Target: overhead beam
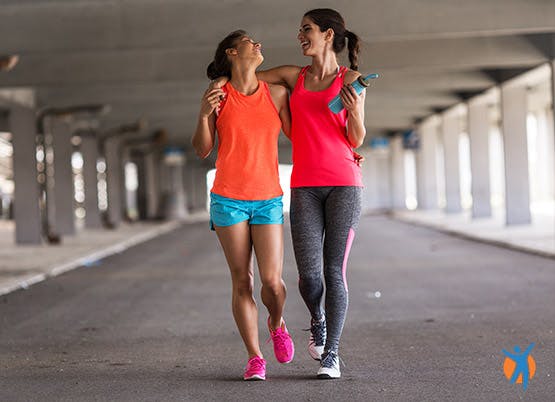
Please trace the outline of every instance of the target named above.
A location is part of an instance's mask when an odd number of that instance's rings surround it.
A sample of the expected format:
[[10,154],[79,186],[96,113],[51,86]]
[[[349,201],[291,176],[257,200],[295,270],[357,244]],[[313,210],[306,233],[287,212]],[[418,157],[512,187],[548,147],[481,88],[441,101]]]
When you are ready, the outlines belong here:
[[[15,51],[25,54],[35,52],[63,52],[84,49],[119,50],[156,47],[181,48],[188,42],[211,47],[228,32],[238,27],[244,27],[270,44],[293,41],[303,13],[315,5],[311,0],[292,0],[276,2],[246,2],[243,12],[237,13],[237,2],[218,2],[170,0],[75,0],[71,1],[21,0],[4,0],[0,12],[0,35],[3,39],[3,49],[8,52]],[[555,2],[548,0],[465,0],[433,0],[403,1],[393,8],[390,0],[336,0],[332,5],[344,15],[350,27],[367,41],[382,41],[518,34],[555,31]],[[233,14],[233,24],[228,20]]]
[[[166,82],[187,79],[206,83],[205,69],[213,54],[213,50],[199,49],[190,50],[175,50],[159,49],[116,51],[78,51],[53,57],[47,54],[22,55],[18,67],[5,76],[0,85],[5,86],[40,85],[113,84]],[[505,37],[473,38],[381,43],[369,44],[361,54],[360,67],[362,71],[392,72],[436,72],[441,71],[534,66],[547,61],[546,57],[539,49],[523,37]],[[298,49],[291,47],[275,48],[267,47],[264,53],[266,60],[261,68],[267,68],[285,63],[302,65],[308,62],[308,58],[302,58]]]

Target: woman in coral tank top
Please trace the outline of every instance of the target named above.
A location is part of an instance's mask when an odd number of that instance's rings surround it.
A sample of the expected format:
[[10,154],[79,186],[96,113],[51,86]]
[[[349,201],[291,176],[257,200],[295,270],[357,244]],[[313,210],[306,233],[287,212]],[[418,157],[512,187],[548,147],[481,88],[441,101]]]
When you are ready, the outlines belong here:
[[[362,145],[366,133],[364,123],[364,107],[365,91],[359,96],[350,85],[360,74],[356,71],[358,67],[359,36],[346,29],[344,19],[337,11],[330,9],[315,9],[305,13],[301,22],[298,37],[303,54],[312,59],[309,67],[283,66],[257,72],[257,77],[271,84],[285,85],[291,93],[290,104],[292,121],[291,136],[293,151],[293,168],[291,180],[291,205],[290,214],[292,238],[299,276],[299,289],[311,316],[311,332],[308,348],[310,355],[321,363],[316,376],[322,379],[340,378],[338,350],[348,304],[348,293],[346,271],[348,257],[360,216],[362,184],[358,155],[352,150]],[[327,105],[339,93],[346,109],[336,115],[330,111]],[[339,65],[336,57],[347,46],[350,69]],[[325,287],[324,309],[321,302],[324,295],[324,281]],[[226,79],[221,79],[215,86],[221,85]]]
[[215,182],[211,190],[210,221],[211,228],[216,231],[230,269],[232,282],[232,310],[238,328],[246,347],[249,359],[243,375],[244,380],[265,380],[266,364],[259,346],[257,309],[253,294],[253,248],[257,259],[262,285],[262,300],[269,312],[268,327],[273,344],[276,359],[281,363],[289,363],[294,357],[294,346],[282,317],[286,294],[286,289],[282,277],[283,253],[283,231],[282,190],[279,183],[277,145],[281,128],[289,136],[290,121],[287,92],[283,87],[271,85],[257,79],[254,71],[263,61],[260,44],[251,39],[246,32],[240,30],[230,34],[218,45],[214,60],[208,67],[207,76],[212,79],[222,76],[228,77],[229,81],[222,89],[209,89],[203,96],[197,127],[192,142],[198,155],[204,159],[214,149],[215,135],[219,135]]

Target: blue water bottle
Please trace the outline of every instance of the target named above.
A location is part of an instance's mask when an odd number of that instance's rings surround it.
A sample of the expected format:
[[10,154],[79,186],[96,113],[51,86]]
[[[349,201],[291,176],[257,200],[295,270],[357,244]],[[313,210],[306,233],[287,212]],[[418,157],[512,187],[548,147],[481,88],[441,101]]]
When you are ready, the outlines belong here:
[[[359,76],[351,85],[355,90],[358,96],[370,84],[369,80],[373,79],[378,78],[378,74],[370,74],[365,77]],[[329,109],[334,113],[339,113],[344,107],[339,94],[331,100],[328,105]]]

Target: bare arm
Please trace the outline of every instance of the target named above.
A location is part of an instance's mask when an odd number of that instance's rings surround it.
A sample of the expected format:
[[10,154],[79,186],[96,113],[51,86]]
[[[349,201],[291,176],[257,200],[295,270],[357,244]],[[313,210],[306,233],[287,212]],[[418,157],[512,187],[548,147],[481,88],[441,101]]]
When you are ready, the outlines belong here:
[[[366,130],[364,122],[364,106],[366,90],[363,90],[361,94],[357,95],[355,90],[349,85],[344,85],[341,90],[340,95],[343,103],[347,111],[347,138],[352,147],[357,148],[362,145],[366,134]],[[349,82],[352,83],[360,74],[350,70],[345,77],[345,82]]]
[[282,123],[282,129],[285,135],[290,139],[291,118],[290,115],[288,94],[287,90],[284,86],[278,85],[269,85],[270,92],[275,105]]
[[[289,65],[282,66],[276,67],[270,69],[256,72],[256,75],[258,79],[274,85],[281,85],[292,91],[294,87],[299,74],[301,70],[301,67]],[[221,88],[230,80],[226,77],[220,77],[213,81],[212,81],[209,88]]]
[[291,91],[293,90],[299,74],[301,70],[301,67],[290,65],[286,65],[282,66],[276,67],[270,69],[256,72],[257,78],[270,84],[279,85],[283,85]]
[[218,106],[222,97],[226,95],[220,88],[213,89],[209,88],[204,95],[201,102],[201,107],[198,118],[196,129],[192,139],[192,144],[198,157],[203,159],[207,157],[214,147],[216,127],[215,123],[216,121],[215,110]]

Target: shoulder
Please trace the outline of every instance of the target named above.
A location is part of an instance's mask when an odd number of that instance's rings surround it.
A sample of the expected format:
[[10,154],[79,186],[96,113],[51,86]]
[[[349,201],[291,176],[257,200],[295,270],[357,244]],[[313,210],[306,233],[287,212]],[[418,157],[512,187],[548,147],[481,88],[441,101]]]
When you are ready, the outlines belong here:
[[288,92],[286,87],[282,85],[268,84],[268,87],[270,92],[272,96],[282,97],[287,95],[287,91]]
[[345,74],[344,81],[346,83],[351,83],[356,80],[360,75],[361,77],[361,73],[357,71],[349,69],[348,68]]
[[296,76],[299,74],[303,67],[298,66],[294,65],[282,65],[284,66],[277,67],[283,75],[292,76]]
[[288,91],[286,87],[282,85],[280,85],[268,84],[269,93],[276,104],[283,104],[283,102],[287,102],[288,96]]

